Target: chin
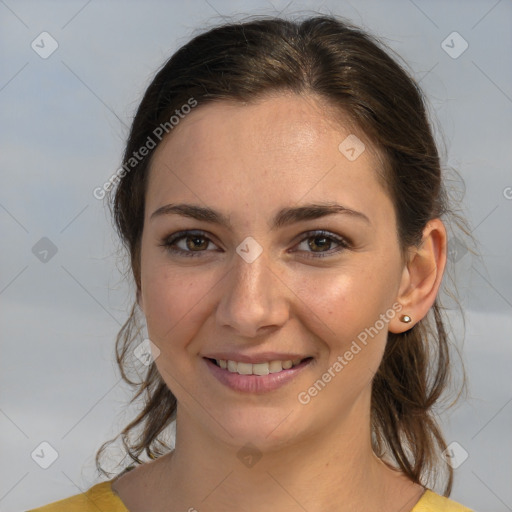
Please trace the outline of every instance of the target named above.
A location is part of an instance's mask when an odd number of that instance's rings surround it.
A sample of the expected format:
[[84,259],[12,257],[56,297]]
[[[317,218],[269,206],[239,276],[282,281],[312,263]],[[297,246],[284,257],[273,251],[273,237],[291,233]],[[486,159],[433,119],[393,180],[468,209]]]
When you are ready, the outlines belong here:
[[211,427],[220,435],[226,443],[238,449],[247,445],[251,445],[262,451],[271,451],[279,449],[296,441],[308,429],[307,425],[301,425],[297,412],[304,408],[291,403],[288,407],[282,406],[277,406],[246,404],[248,405],[231,407],[225,406],[220,408],[221,413],[217,418],[222,418],[221,426],[215,422]]

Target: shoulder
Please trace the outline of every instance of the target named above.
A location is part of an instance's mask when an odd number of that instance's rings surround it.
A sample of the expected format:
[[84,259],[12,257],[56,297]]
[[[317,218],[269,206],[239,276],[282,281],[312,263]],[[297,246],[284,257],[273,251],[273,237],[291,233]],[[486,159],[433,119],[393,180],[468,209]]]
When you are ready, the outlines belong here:
[[439,495],[434,492],[427,489],[421,498],[411,511],[412,512],[473,512],[472,510],[448,498]]
[[111,481],[107,481],[95,485],[85,492],[26,512],[98,512],[98,510],[107,510],[110,512],[128,512],[128,511],[118,496],[112,492]]

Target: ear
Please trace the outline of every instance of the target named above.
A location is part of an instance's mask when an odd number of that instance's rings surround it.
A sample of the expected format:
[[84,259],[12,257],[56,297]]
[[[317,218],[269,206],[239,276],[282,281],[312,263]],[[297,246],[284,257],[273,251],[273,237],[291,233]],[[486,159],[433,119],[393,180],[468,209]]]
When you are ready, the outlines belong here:
[[[402,307],[401,311],[389,322],[389,332],[400,333],[408,330],[427,315],[434,302],[441,284],[447,257],[447,236],[445,227],[441,220],[437,218],[428,222],[423,231],[423,236],[419,247],[410,247],[407,261],[403,271],[397,301]],[[405,314],[411,318],[411,322],[405,324],[401,319]]]

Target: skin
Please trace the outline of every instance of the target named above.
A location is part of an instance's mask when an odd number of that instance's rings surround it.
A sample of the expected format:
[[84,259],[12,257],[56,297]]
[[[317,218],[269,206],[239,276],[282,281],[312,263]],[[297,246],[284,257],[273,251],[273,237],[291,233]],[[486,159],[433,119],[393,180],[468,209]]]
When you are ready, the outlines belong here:
[[[176,450],[172,453],[138,467],[115,481],[113,488],[131,511],[156,510],[187,510],[300,511],[411,510],[425,490],[376,457],[371,450],[370,413],[371,381],[381,361],[388,332],[404,332],[426,315],[437,294],[446,261],[446,232],[439,218],[426,225],[422,245],[400,253],[393,203],[376,175],[381,163],[369,140],[345,123],[327,116],[320,99],[281,93],[250,104],[220,102],[200,107],[191,112],[157,148],[151,166],[142,239],[140,305],[146,317],[150,339],[161,350],[155,365],[178,401]],[[266,394],[237,393],[217,381],[206,368],[203,355],[222,350],[259,354],[266,351],[294,352],[314,359],[287,385]],[[307,391],[367,327],[374,326],[380,315],[394,308],[403,307],[306,406],[297,401],[299,392]],[[270,229],[271,220],[280,208],[334,202],[364,214],[368,220],[344,212]],[[209,207],[229,217],[231,228],[174,214],[151,216],[157,209],[171,203],[184,203]],[[190,257],[170,253],[161,243],[173,233],[190,229],[203,231],[206,239],[178,241],[177,247],[198,255]],[[337,147],[352,132],[363,141],[367,149],[354,161],[349,161]],[[235,250],[250,235],[263,248],[260,256],[249,264]],[[251,468],[244,465],[236,453],[250,441],[261,457]],[[349,240],[349,247],[340,249],[335,239],[323,240],[322,235],[305,233],[320,229]],[[408,325],[398,319],[404,312],[414,320]]]

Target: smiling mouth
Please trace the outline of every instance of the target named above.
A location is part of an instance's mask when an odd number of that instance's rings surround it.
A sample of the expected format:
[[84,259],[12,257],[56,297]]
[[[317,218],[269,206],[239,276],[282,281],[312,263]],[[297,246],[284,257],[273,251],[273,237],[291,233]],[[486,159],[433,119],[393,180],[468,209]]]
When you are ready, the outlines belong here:
[[231,373],[236,373],[242,375],[250,375],[263,376],[275,373],[279,373],[291,369],[304,363],[307,364],[313,357],[307,357],[302,359],[288,360],[281,361],[277,360],[268,362],[254,363],[236,362],[238,361],[206,358],[207,359],[220,368],[226,370]]

